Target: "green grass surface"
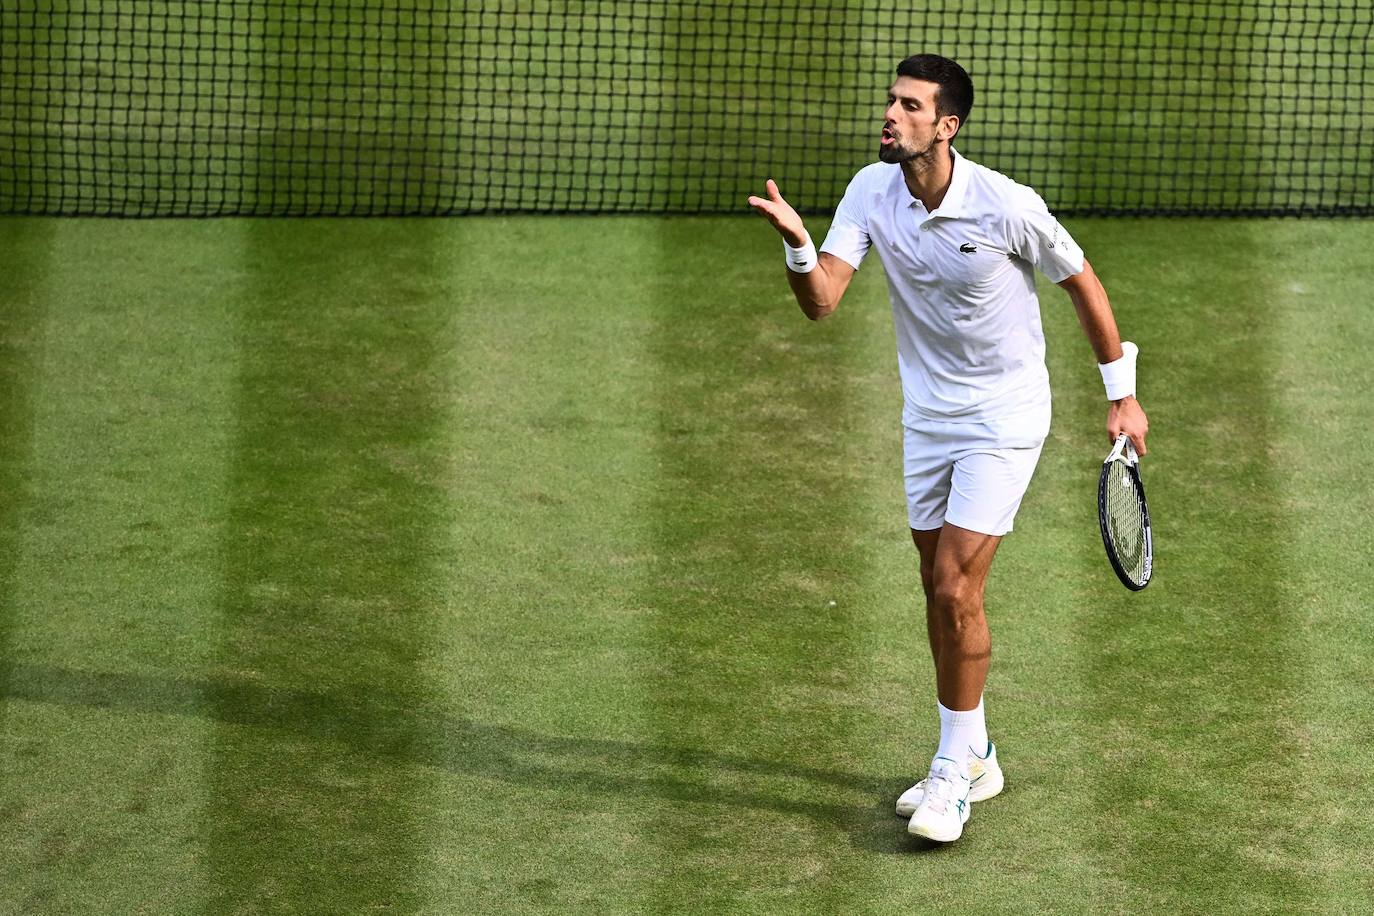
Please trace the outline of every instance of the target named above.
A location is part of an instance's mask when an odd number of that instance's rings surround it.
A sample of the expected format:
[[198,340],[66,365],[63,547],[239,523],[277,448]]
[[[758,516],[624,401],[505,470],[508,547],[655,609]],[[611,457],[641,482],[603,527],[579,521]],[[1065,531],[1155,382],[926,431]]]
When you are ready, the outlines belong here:
[[774,234],[755,218],[140,222],[0,221],[0,618],[0,913],[453,912],[856,912],[1353,913],[1374,901],[1371,595],[1369,288],[1357,269],[1374,245],[1374,224],[1354,222],[1073,221],[1141,354],[1141,394],[1153,424],[1144,474],[1156,523],[1157,578],[1143,594],[1127,594],[1108,569],[1096,531],[1094,491],[1105,439],[1100,381],[1066,298],[1050,286],[1043,295],[1057,418],[1034,483],[989,584],[994,661],[986,702],[1009,782],[1004,795],[976,807],[964,840],[939,849],[909,839],[890,805],[928,763],[938,728],[899,473],[901,401],[881,270],[866,265],[834,318],[807,323],[788,296]]

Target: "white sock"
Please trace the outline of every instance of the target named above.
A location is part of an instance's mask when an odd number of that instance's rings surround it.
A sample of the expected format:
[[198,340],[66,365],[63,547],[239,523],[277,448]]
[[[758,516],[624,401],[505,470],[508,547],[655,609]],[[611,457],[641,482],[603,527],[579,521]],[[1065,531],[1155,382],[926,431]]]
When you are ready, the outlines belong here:
[[959,766],[964,776],[968,776],[968,759],[971,750],[981,755],[986,753],[988,738],[985,721],[983,700],[981,696],[978,704],[973,710],[959,711],[949,709],[937,701],[941,723],[941,737],[936,756],[942,756],[955,761]]

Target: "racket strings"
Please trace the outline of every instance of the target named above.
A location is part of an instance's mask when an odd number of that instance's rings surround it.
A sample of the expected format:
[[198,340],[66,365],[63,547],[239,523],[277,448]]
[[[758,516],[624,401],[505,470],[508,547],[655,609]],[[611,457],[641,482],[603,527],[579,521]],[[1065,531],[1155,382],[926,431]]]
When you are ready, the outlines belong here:
[[1106,490],[1106,502],[1108,529],[1112,547],[1123,570],[1137,583],[1143,580],[1146,556],[1145,541],[1145,523],[1135,479],[1128,471],[1123,461],[1113,461],[1110,467]]

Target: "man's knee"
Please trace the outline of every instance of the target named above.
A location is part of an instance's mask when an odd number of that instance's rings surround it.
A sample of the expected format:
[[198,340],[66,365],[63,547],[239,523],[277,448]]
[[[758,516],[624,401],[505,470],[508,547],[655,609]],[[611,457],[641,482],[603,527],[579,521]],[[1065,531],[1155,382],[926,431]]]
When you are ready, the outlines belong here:
[[982,590],[981,584],[966,576],[952,575],[938,577],[928,592],[932,609],[946,629],[958,632],[981,622],[983,615]]

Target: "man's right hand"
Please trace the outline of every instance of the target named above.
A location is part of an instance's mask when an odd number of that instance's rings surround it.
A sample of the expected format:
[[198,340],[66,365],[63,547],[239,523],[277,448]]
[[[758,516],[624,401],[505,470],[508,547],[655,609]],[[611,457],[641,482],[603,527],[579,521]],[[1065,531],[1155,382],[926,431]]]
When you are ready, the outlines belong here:
[[794,248],[800,248],[806,243],[807,235],[801,218],[792,207],[782,197],[775,182],[770,178],[766,183],[768,197],[749,196],[748,204],[775,227],[788,245]]
[[[831,253],[823,252],[818,256],[815,268],[804,273],[786,270],[788,282],[803,312],[812,320],[821,319],[835,310],[856,269]],[[801,218],[791,206],[782,198],[774,181],[770,179],[766,182],[768,198],[750,196],[747,203],[772,224],[791,248],[802,248],[808,243],[807,234]]]

